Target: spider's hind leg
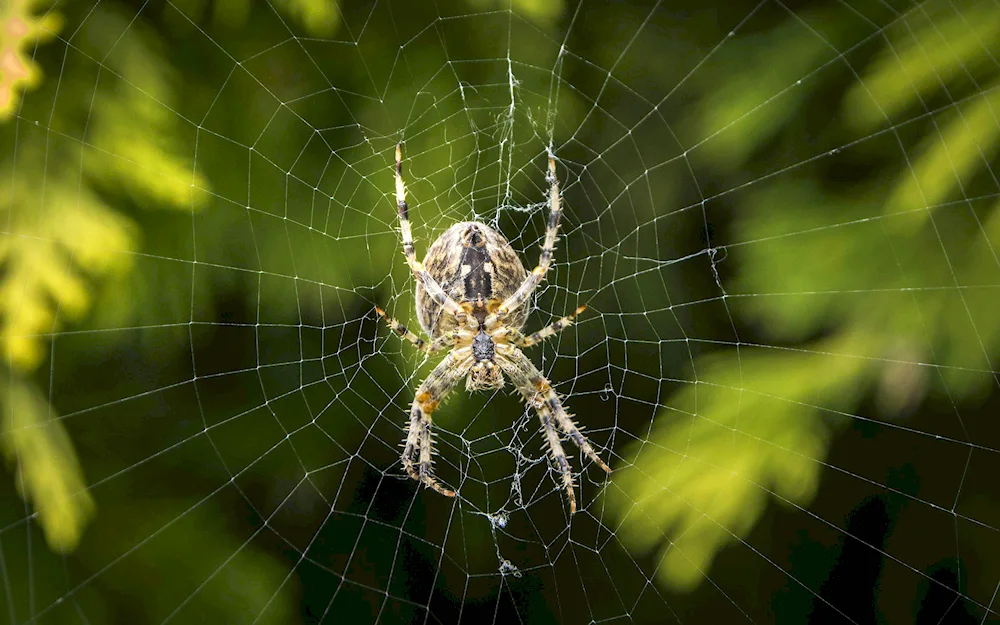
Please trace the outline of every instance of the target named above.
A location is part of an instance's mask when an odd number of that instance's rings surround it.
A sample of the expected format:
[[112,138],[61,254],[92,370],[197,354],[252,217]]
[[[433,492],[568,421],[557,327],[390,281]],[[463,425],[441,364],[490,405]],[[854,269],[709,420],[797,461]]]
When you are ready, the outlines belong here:
[[550,450],[553,461],[559,471],[570,505],[570,514],[575,514],[577,507],[574,486],[574,480],[572,474],[571,467],[552,422],[552,417],[544,407],[538,407],[538,414],[543,426],[545,437]]
[[432,474],[433,453],[432,440],[432,415],[445,395],[454,387],[459,380],[466,376],[473,363],[470,348],[461,348],[453,351],[440,363],[434,369],[418,389],[411,407],[411,419],[402,457],[403,464],[409,476],[446,496],[454,498],[455,492],[439,484]]
[[611,473],[610,467],[602,461],[588,441],[573,422],[555,391],[549,382],[517,347],[509,347],[497,360],[503,370],[514,383],[525,399],[538,413],[554,463],[559,471],[569,500],[571,514],[576,512],[576,501],[571,468],[555,428],[557,428],[567,435],[580,449],[583,453],[597,464],[607,473]]
[[611,469],[598,455],[574,422],[571,415],[566,412],[562,403],[555,391],[548,385],[546,380],[546,384],[538,391],[542,396],[541,401],[545,402],[545,407],[551,412],[559,427],[578,447],[581,451],[607,473],[612,473]]

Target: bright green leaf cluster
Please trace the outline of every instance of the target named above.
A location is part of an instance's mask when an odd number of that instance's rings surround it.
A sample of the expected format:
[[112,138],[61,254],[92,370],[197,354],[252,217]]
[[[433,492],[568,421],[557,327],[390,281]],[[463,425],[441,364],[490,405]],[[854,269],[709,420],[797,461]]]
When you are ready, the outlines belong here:
[[[151,33],[121,40],[121,53],[112,63],[119,79],[101,82],[92,107],[90,100],[77,104],[93,111],[88,142],[61,144],[59,150],[50,150],[50,136],[33,130],[22,133],[18,146],[16,176],[9,161],[0,166],[3,179],[14,181],[0,201],[8,232],[0,241],[0,343],[6,363],[21,373],[30,373],[44,361],[48,336],[67,320],[80,320],[92,307],[95,280],[114,276],[119,279],[130,270],[139,232],[133,221],[108,201],[108,193],[126,190],[141,204],[192,210],[204,198],[208,183],[193,171],[172,135],[177,120],[165,113],[173,95],[163,59],[155,53]],[[84,479],[72,445],[57,421],[31,426],[52,410],[27,381],[18,382],[6,403],[8,420],[17,419],[17,426],[4,430],[4,446],[8,460],[16,465],[23,496],[37,508],[50,545],[60,552],[74,548],[94,505],[83,489]],[[8,33],[21,28],[24,15],[10,11],[27,6],[14,2],[0,23],[0,29]],[[113,13],[96,13],[88,26],[99,32],[119,18]],[[77,110],[62,110],[68,123]],[[65,120],[57,118],[50,122],[56,127]]]
[[8,119],[14,114],[20,101],[20,91],[37,86],[41,79],[41,71],[31,55],[31,47],[39,43],[43,43],[55,35],[60,29],[61,19],[58,13],[50,11],[38,18],[33,15],[34,10],[47,3],[36,0],[6,0],[0,7],[0,121]]
[[33,386],[23,380],[16,378],[3,389],[3,436],[0,441],[5,459],[16,468],[15,483],[22,497],[33,504],[49,545],[53,550],[64,553],[73,550],[79,542],[83,528],[94,513],[94,502],[83,481],[81,469],[69,437],[52,408]]
[[[920,146],[905,158],[884,160],[906,166],[874,173],[866,182],[833,188],[816,167],[764,178],[743,194],[731,227],[737,244],[727,248],[727,258],[738,267],[737,279],[726,287],[735,319],[792,348],[760,351],[745,346],[695,360],[695,381],[669,399],[648,442],[627,448],[635,464],[616,477],[615,511],[621,511],[625,542],[638,550],[661,549],[660,580],[674,588],[690,588],[702,579],[719,549],[744,537],[760,518],[770,496],[802,506],[815,494],[828,440],[837,427],[816,406],[852,414],[869,391],[885,418],[896,418],[914,408],[939,380],[954,401],[980,396],[991,387],[1000,347],[1000,295],[995,287],[1000,277],[1000,204],[967,199],[1000,148],[1000,80],[991,51],[1000,20],[993,4],[978,2],[957,11],[952,3],[932,4],[912,13],[842,98],[844,118],[829,129],[841,146],[853,131],[869,133],[888,121],[901,136],[917,121],[926,121],[923,136],[904,135]],[[762,97],[790,89],[819,57],[795,23],[756,43],[763,73],[714,82],[741,85],[725,97],[709,94],[696,113],[709,140],[706,159],[725,168],[748,168],[762,141],[800,142],[788,127],[789,107],[808,106],[800,96],[757,108]],[[970,97],[927,116],[926,104],[955,82],[971,78],[977,88]],[[914,119],[901,125],[898,117],[909,114]],[[934,377],[924,362],[940,367]],[[816,344],[815,335],[833,337]]]
[[[940,131],[928,137],[913,165],[913,169],[900,177],[886,203],[886,212],[894,213],[918,210],[916,216],[927,217],[940,205],[957,196],[956,192],[969,183],[985,164],[993,159],[1000,144],[1000,125],[997,121],[1000,110],[1000,81],[967,104],[958,106],[957,115],[942,124]],[[919,226],[922,220],[912,220],[911,226]]]
[[679,590],[690,589],[701,581],[717,552],[728,543],[745,537],[763,513],[769,493],[788,503],[805,506],[816,492],[831,428],[825,411],[851,405],[859,393],[869,364],[863,359],[850,356],[831,357],[826,354],[851,354],[859,337],[848,335],[787,354],[744,348],[740,354],[724,352],[702,359],[697,365],[698,383],[686,386],[671,398],[647,444],[633,447],[632,465],[615,478],[615,490],[609,492],[610,509],[622,516],[621,535],[631,548],[644,552],[657,548],[664,559],[658,570],[662,583]]
[[[56,178],[46,181],[44,197],[36,191],[43,187],[41,180],[24,177],[17,177],[12,193],[13,204],[6,207],[12,230],[15,234],[0,238],[0,257],[4,270],[0,283],[0,333],[5,361],[21,371],[32,371],[45,356],[44,337],[56,327],[56,315],[77,320],[89,309],[91,298],[87,277],[95,277],[111,272],[127,270],[135,235],[131,222],[103,203],[88,189]],[[6,179],[13,179],[9,172],[4,172]]]

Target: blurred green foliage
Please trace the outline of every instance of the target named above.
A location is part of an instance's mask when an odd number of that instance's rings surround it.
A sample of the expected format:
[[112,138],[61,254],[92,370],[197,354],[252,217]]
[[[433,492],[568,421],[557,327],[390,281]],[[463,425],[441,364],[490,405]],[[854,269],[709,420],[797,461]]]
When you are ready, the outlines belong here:
[[501,0],[469,0],[468,4],[479,10],[511,9],[517,14],[525,17],[543,26],[552,27],[565,10],[565,0],[514,0],[508,3]]
[[647,441],[638,446],[632,466],[618,474],[609,492],[612,513],[623,516],[622,540],[643,554],[660,545],[664,532],[678,536],[664,552],[659,578],[674,588],[689,590],[703,581],[717,552],[734,539],[746,536],[763,513],[770,494],[782,501],[805,505],[818,489],[822,464],[816,461],[826,453],[830,432],[822,417],[823,410],[850,409],[860,397],[868,363],[858,358],[830,358],[827,354],[850,353],[852,347],[842,339],[814,345],[815,353],[797,352],[785,355],[749,348],[742,349],[738,361],[725,352],[704,357],[697,362],[699,380],[670,398],[669,407]]
[[[42,363],[46,338],[61,327],[58,318],[81,319],[93,303],[88,280],[128,270],[129,252],[137,246],[138,230],[129,218],[102,197],[100,190],[109,186],[130,190],[144,202],[162,202],[164,206],[190,209],[193,188],[206,186],[198,180],[183,180],[181,162],[170,150],[171,125],[162,113],[169,100],[159,58],[139,36],[126,41],[121,62],[108,65],[121,81],[139,85],[143,92],[116,89],[112,80],[89,101],[77,101],[74,108],[54,110],[51,121],[55,129],[92,110],[90,142],[73,144],[51,152],[42,134],[26,137],[16,145],[15,160],[7,159],[2,168],[4,179],[13,181],[2,204],[9,230],[0,247],[4,273],[0,289],[3,352],[13,377],[11,395],[5,405],[6,454],[25,478],[18,485],[38,509],[51,546],[61,551],[74,548],[93,504],[88,493],[78,492],[83,481],[76,457],[60,421],[45,415],[51,412],[23,378]],[[6,23],[33,23],[39,31],[60,19],[52,12],[36,23],[29,4],[15,3],[7,8],[22,11],[8,14]],[[89,22],[96,38],[107,37],[119,23],[111,13],[107,18]],[[86,168],[71,168],[73,163],[86,162]],[[140,94],[129,100],[122,93]],[[28,428],[23,436],[17,427]]]
[[[866,174],[832,183],[830,168],[791,165],[804,172],[753,185],[735,208],[726,263],[736,263],[737,277],[727,292],[735,319],[758,331],[766,349],[751,344],[706,355],[694,362],[695,382],[671,396],[648,440],[631,444],[623,452],[631,463],[607,492],[628,544],[643,551],[658,549],[663,560],[657,577],[670,588],[689,589],[706,578],[714,556],[726,545],[744,539],[764,513],[766,494],[786,505],[806,508],[816,494],[830,439],[873,393],[882,419],[892,421],[911,413],[933,388],[955,401],[980,400],[994,383],[995,360],[1000,353],[1000,295],[988,286],[1000,279],[1000,212],[993,193],[977,200],[976,183],[990,179],[1000,141],[1000,74],[994,58],[1000,15],[992,3],[928,3],[894,23],[875,54],[837,58],[829,48],[854,49],[846,19],[826,12],[800,12],[778,27],[733,42],[760,70],[714,78],[690,121],[707,140],[694,156],[726,169],[752,171],[762,154],[808,154],[819,145],[833,146],[826,162],[870,161]],[[896,139],[881,153],[862,145],[845,157],[856,141],[874,134]],[[819,130],[809,132],[800,120],[821,119]],[[931,113],[926,110],[944,97],[955,98]],[[820,98],[813,87],[822,80],[828,85]],[[825,40],[809,25],[822,24]],[[902,158],[886,158],[898,146]]]
[[[276,0],[272,6],[305,27],[309,34],[317,37],[330,36],[337,32],[340,19],[339,9],[335,0]],[[215,25],[236,28],[245,26],[252,7],[252,0],[178,0],[177,5],[182,13],[197,21],[207,12],[211,12],[212,21]]]
[[14,379],[3,391],[5,424],[2,442],[5,458],[17,468],[15,481],[19,494],[38,509],[40,521],[50,547],[60,553],[76,548],[83,527],[93,514],[94,502],[85,485],[71,441],[49,405],[35,388],[21,380]]
[[[137,318],[133,306],[141,303],[128,288],[131,254],[140,244],[140,230],[134,219],[106,199],[109,193],[127,193],[139,206],[190,211],[203,207],[210,187],[206,179],[193,170],[173,112],[182,82],[169,63],[154,32],[112,7],[87,20],[80,37],[85,51],[102,57],[101,45],[116,41],[114,54],[102,63],[110,79],[100,80],[90,97],[52,106],[51,129],[71,129],[80,118],[87,119],[87,140],[49,151],[44,133],[28,134],[16,144],[15,160],[5,160],[1,175],[12,182],[1,201],[10,233],[0,243],[0,261],[5,266],[0,291],[3,352],[14,376],[5,406],[5,456],[18,468],[18,488],[36,505],[51,548],[62,551],[73,549],[94,506],[91,497],[83,488],[79,464],[63,427],[23,375],[31,373],[44,359],[46,338],[68,320],[80,320],[93,304],[91,280],[110,277],[111,288],[103,291],[108,315],[119,321]],[[27,55],[29,46],[55,36],[63,19],[55,10],[36,16],[46,3],[14,1],[2,7],[0,51],[7,59],[0,83],[0,118],[15,114],[21,90],[37,86],[41,78],[37,62]],[[325,1],[293,1],[277,4],[317,34],[329,34],[336,29],[336,5]],[[249,11],[244,1],[222,1],[215,7],[231,26],[241,25],[232,17]],[[80,76],[68,75],[62,89],[86,91]]]
[[[1,177],[11,182],[0,201],[8,231],[0,243],[0,259],[4,270],[0,283],[1,339],[10,377],[3,394],[3,452],[14,469],[18,492],[35,508],[50,548],[61,553],[74,549],[94,511],[94,500],[88,490],[74,449],[61,420],[29,376],[45,360],[47,340],[69,322],[82,320],[98,296],[104,303],[103,317],[121,322],[142,317],[143,301],[129,285],[136,276],[131,254],[141,246],[141,227],[113,196],[124,194],[144,209],[199,210],[211,189],[206,179],[193,170],[174,112],[182,81],[168,61],[156,34],[141,22],[130,21],[122,11],[111,7],[94,13],[77,34],[83,52],[103,56],[102,46],[116,41],[115,53],[102,61],[104,76],[88,89],[85,74],[70,73],[38,96],[50,102],[49,132],[22,131],[12,155],[3,161]],[[32,45],[51,39],[59,31],[62,15],[52,10],[36,15],[47,3],[14,1],[0,6],[0,51],[5,64],[0,75],[0,117],[9,119],[17,113],[21,92],[41,83],[39,64],[29,55]],[[317,33],[331,33],[337,24],[335,4],[315,1],[278,3]],[[80,119],[86,119],[86,140],[62,142],[52,150],[51,131],[74,133]],[[235,598],[230,606],[219,606],[220,619],[253,602]],[[237,2],[220,2],[218,11],[231,15],[248,10]],[[77,92],[78,98],[51,100],[59,89]],[[288,622],[285,604],[272,622]],[[253,593],[253,584],[232,581],[233,585]]]
[[36,8],[46,5],[45,0],[9,0],[0,7],[0,24],[4,25],[0,33],[0,58],[4,62],[0,75],[0,120],[9,119],[19,104],[21,91],[36,86],[41,80],[41,70],[30,55],[31,46],[45,42],[59,32],[61,26],[59,14],[48,12],[41,16],[35,16]]
[[[370,322],[373,301],[416,328],[409,271],[400,258],[391,193],[391,148],[402,138],[419,247],[456,218],[494,219],[523,251],[544,228],[535,211],[544,199],[544,172],[529,160],[572,135],[559,155],[569,219],[543,309],[554,318],[593,295],[593,316],[581,318],[572,359],[537,350],[556,382],[574,379],[568,402],[592,431],[616,430],[605,522],[632,554],[646,554],[665,587],[692,591],[725,548],[751,533],[772,500],[804,509],[817,494],[829,448],[847,416],[873,395],[885,420],[905,418],[935,387],[965,401],[987,393],[1000,343],[995,291],[960,287],[997,284],[1000,219],[991,196],[964,218],[934,219],[974,195],[1000,144],[996,63],[985,62],[1000,21],[988,2],[954,10],[931,3],[886,31],[889,40],[846,56],[856,32],[840,11],[800,9],[782,23],[728,39],[723,47],[736,62],[692,70],[719,39],[714,22],[697,32],[662,32],[620,7],[595,7],[567,38],[572,55],[554,57],[559,77],[574,87],[558,93],[558,116],[550,117],[553,56],[567,8],[563,2],[468,0],[453,7],[411,7],[413,21],[364,13],[365,41],[319,45],[349,27],[351,7],[324,0],[178,0],[137,15],[124,3],[4,3],[1,47],[16,54],[16,71],[0,74],[0,112],[8,121],[0,179],[13,181],[0,198],[7,230],[0,244],[0,341],[5,359],[3,446],[17,492],[31,508],[5,510],[7,528],[37,516],[48,548],[73,559],[46,561],[29,535],[24,554],[6,544],[7,558],[27,561],[37,578],[13,580],[14,596],[73,597],[94,622],[293,622],[299,604],[407,612],[387,600],[423,592],[427,571],[469,605],[496,597],[497,574],[553,565],[554,541],[521,539],[549,523],[563,535],[564,517],[521,510],[533,491],[527,469],[542,466],[516,450],[517,483],[498,437],[519,411],[515,399],[454,397],[440,413],[442,472],[477,509],[459,525],[422,495],[405,509],[414,485],[378,472],[395,462],[411,384],[433,364],[410,353]],[[684,269],[664,270],[687,253],[686,186],[711,177],[753,180],[717,222],[733,243],[698,276],[713,296],[724,286],[726,310],[709,321],[676,305],[701,300]],[[675,160],[660,133],[643,126],[654,100],[690,81],[694,96],[658,109],[697,139]],[[697,352],[691,365],[664,346],[678,326],[684,339],[717,335],[708,322],[759,338]],[[610,389],[642,406],[588,401],[589,372],[608,370]],[[932,114],[922,110],[963,79],[973,94]],[[839,180],[813,161],[872,164]],[[787,155],[797,176],[775,176],[764,165],[773,154]],[[437,19],[450,11],[497,13],[496,21]],[[71,45],[47,47],[65,19],[74,26]],[[637,179],[649,185],[648,199],[633,199]],[[696,257],[716,241],[692,238]],[[619,153],[625,126],[635,152]],[[513,24],[510,40],[497,36],[496,24]],[[528,505],[560,505],[554,495]],[[840,73],[816,73],[834,60]],[[896,141],[871,148],[882,133]],[[536,492],[559,493],[547,480]]]

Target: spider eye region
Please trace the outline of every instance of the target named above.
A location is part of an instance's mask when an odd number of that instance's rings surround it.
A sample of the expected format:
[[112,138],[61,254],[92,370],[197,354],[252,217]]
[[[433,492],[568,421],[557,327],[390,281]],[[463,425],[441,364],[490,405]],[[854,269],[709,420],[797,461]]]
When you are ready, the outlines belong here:
[[493,360],[495,353],[495,345],[491,337],[481,330],[473,339],[472,348],[473,355],[477,361]]

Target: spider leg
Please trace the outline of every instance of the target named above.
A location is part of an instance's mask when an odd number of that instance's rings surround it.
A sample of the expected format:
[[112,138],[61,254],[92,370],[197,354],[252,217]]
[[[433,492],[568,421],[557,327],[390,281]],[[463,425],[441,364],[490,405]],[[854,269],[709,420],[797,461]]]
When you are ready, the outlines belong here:
[[471,348],[461,348],[450,352],[446,358],[434,368],[417,390],[410,412],[410,423],[402,457],[403,465],[410,477],[430,487],[445,496],[454,497],[455,492],[446,488],[438,483],[432,473],[432,414],[437,408],[444,396],[455,386],[458,381],[467,375],[474,361],[471,355]]
[[407,328],[402,324],[393,318],[389,317],[381,308],[377,307],[375,309],[378,314],[397,335],[413,344],[418,349],[430,354],[428,344],[421,338]]
[[498,344],[498,364],[513,382],[526,400],[538,413],[555,464],[561,474],[564,488],[570,501],[571,514],[576,512],[576,501],[571,470],[557,433],[556,427],[564,433],[579,447],[582,452],[607,472],[612,472],[609,466],[603,462],[566,412],[561,401],[549,382],[525,355],[517,347],[509,346],[501,351]]
[[433,354],[447,347],[453,347],[462,334],[462,330],[457,329],[438,337],[428,344],[427,351],[428,354]]
[[395,319],[390,317],[380,308],[376,306],[376,311],[385,321],[394,332],[402,338],[414,344],[416,348],[430,355],[435,353],[446,347],[452,346],[461,334],[458,330],[450,332],[439,337],[428,343]]
[[546,274],[550,266],[557,237],[561,213],[561,205],[558,178],[557,180],[554,158],[550,155],[548,161],[548,173],[546,178],[550,185],[550,213],[544,241],[542,245],[539,263],[528,275],[515,292],[500,304],[494,313],[485,318],[485,324],[487,328],[495,328],[500,320],[512,311],[523,305]]
[[525,279],[515,292],[502,302],[495,312],[485,319],[486,328],[492,328],[505,316],[511,311],[523,305],[546,274],[550,266],[557,237],[561,213],[561,206],[559,185],[556,173],[554,158],[550,155],[548,161],[548,173],[546,178],[550,185],[550,197],[549,201],[550,213],[544,241],[541,250],[539,263]]
[[568,497],[570,506],[570,514],[576,514],[576,500],[571,467],[554,426],[552,414],[542,404],[535,404],[545,435],[551,453],[552,459],[559,471],[562,479],[563,485]]
[[430,297],[447,311],[455,316],[460,323],[467,318],[466,313],[453,298],[449,296],[416,258],[411,225],[408,216],[408,207],[405,197],[406,190],[402,177],[402,151],[401,144],[397,144],[395,152],[395,192],[402,239],[403,251],[412,272]]
[[520,337],[520,341],[514,341],[520,347],[529,347],[538,343],[558,333],[572,324],[574,318],[585,310],[587,306],[580,306],[571,314],[525,337]]

